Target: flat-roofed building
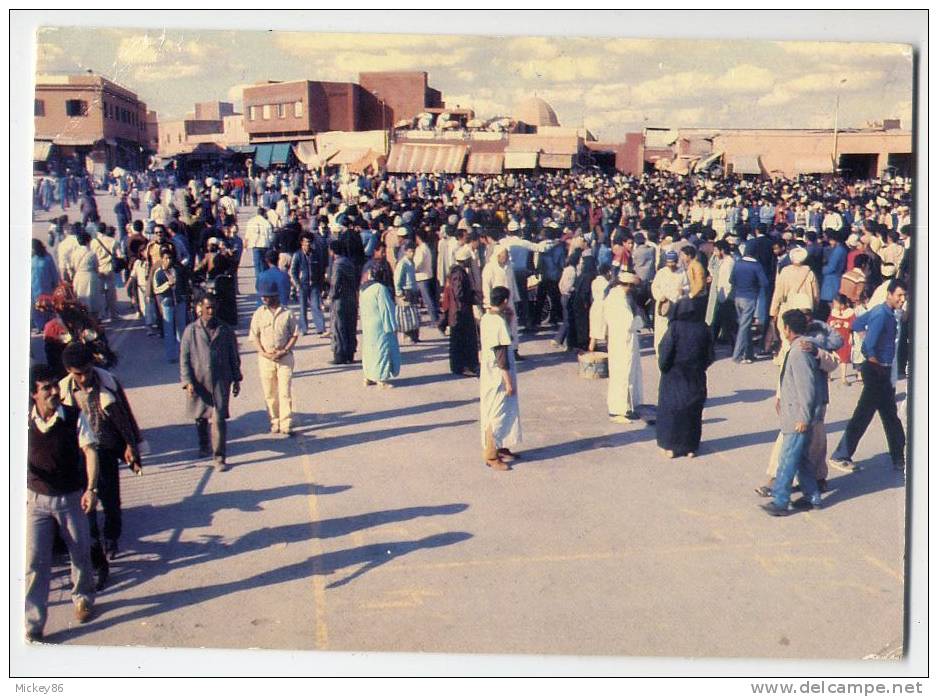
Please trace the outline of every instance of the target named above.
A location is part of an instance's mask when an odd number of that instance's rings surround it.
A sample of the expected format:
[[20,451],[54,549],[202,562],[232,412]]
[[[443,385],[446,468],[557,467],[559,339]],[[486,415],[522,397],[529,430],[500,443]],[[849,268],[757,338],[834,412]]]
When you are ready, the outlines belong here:
[[51,169],[62,170],[69,168],[101,173],[114,167],[137,168],[145,167],[151,144],[148,140],[146,104],[139,100],[136,93],[102,76],[90,72],[76,75],[37,75],[34,101],[35,135],[34,161]]

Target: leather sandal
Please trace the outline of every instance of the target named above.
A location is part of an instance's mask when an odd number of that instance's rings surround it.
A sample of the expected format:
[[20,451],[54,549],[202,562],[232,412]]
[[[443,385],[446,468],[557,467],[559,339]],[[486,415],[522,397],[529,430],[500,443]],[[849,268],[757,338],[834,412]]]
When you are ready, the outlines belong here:
[[767,486],[762,486],[754,488],[754,490],[757,495],[763,497],[768,498],[772,497],[772,490]]

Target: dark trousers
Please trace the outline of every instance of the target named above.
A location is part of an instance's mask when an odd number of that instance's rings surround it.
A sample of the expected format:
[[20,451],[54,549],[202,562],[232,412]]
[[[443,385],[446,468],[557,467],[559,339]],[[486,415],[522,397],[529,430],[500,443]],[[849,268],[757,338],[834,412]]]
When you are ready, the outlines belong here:
[[909,332],[908,328],[909,324],[908,320],[899,322],[898,344],[896,356],[897,368],[900,375],[906,374],[907,372],[909,357]]
[[211,430],[209,427],[209,419],[204,418],[196,419],[197,432],[200,450],[209,448],[209,440],[211,435],[211,447],[215,462],[224,462],[226,457],[226,419],[220,418],[217,410],[215,410],[211,423]]
[[[98,448],[98,460],[99,472],[97,485],[98,491],[98,499],[103,510],[103,536],[106,541],[115,541],[120,538],[122,530],[119,467],[123,457],[123,451],[118,449],[104,449]],[[98,542],[101,538],[98,523],[97,506],[87,513],[91,539]]]
[[879,412],[885,433],[891,458],[895,464],[904,463],[905,433],[897,414],[896,394],[890,378],[891,367],[873,364],[867,361],[861,365],[860,370],[863,381],[863,388],[853,414],[848,422],[841,440],[832,457],[839,460],[852,458],[860,441],[870,424],[875,413]]
[[829,301],[819,300],[818,307],[815,313],[815,319],[822,322],[826,322],[831,312],[831,302]]
[[549,323],[556,324],[562,320],[563,312],[561,306],[561,297],[558,282],[553,280],[542,278],[538,286],[533,313],[532,326],[536,327],[540,324],[545,300],[549,297],[550,303],[550,312]]
[[526,271],[514,271],[515,279],[519,297],[519,301],[516,305],[516,309],[518,320],[518,325],[529,330],[532,326],[528,296],[527,281],[530,274]]

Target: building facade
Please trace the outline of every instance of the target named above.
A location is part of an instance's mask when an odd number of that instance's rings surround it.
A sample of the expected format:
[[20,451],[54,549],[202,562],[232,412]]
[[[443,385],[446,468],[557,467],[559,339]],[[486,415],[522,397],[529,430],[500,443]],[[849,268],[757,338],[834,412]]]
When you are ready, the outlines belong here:
[[102,76],[90,73],[75,75],[37,75],[34,105],[35,129],[34,164],[53,170],[85,170],[100,174],[115,167],[138,168],[145,166],[151,146],[147,131],[148,116],[146,106],[135,93]]
[[[380,72],[363,72],[359,74],[359,85],[375,98],[375,102],[367,106],[378,110],[373,113],[368,113],[366,117],[374,128],[390,128],[393,123],[403,120],[411,119],[430,108],[437,109],[445,108],[441,92],[428,86],[428,73],[421,71],[382,71]],[[377,121],[381,121],[383,112],[386,125],[382,125]]]

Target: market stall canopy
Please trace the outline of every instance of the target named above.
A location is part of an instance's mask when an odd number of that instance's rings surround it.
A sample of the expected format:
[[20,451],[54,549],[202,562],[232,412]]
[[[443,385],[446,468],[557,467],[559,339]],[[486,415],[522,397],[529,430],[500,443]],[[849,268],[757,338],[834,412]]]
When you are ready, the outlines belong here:
[[375,173],[386,166],[387,159],[384,155],[372,149],[368,149],[358,160],[348,163],[348,170],[353,173],[362,173],[371,168]]
[[314,141],[302,141],[295,144],[293,148],[294,154],[298,161],[310,167],[318,167],[320,159],[317,153],[316,146]]
[[370,148],[347,148],[339,151],[330,159],[329,164],[335,166],[348,165],[357,162],[363,158],[367,153],[371,151]]
[[762,174],[762,169],[760,164],[758,155],[739,155],[734,157],[732,162],[734,174],[751,175],[758,175]]
[[468,174],[478,174],[485,175],[498,174],[502,173],[504,160],[504,154],[494,152],[490,153],[470,152],[468,160],[466,170]]
[[485,124],[481,119],[471,119],[466,124],[467,128],[483,128]]
[[255,166],[259,168],[265,169],[270,166],[273,152],[273,144],[265,144],[267,143],[257,145],[254,161]]
[[229,145],[228,148],[232,152],[240,154],[253,154],[256,149],[256,145],[247,144],[245,145]]
[[533,169],[537,166],[538,152],[506,152],[504,159],[504,169]]
[[569,154],[547,153],[540,153],[538,160],[539,166],[543,168],[566,169],[571,169],[573,162],[573,156]]
[[51,153],[52,146],[52,142],[48,141],[42,141],[36,140],[34,143],[34,161],[38,161],[43,162],[47,161]]
[[291,149],[291,143],[272,143],[271,165],[284,165],[288,163]]
[[722,158],[724,152],[720,151],[702,158],[697,162],[694,168],[694,171],[701,172],[708,170],[711,166]]
[[388,172],[398,173],[461,173],[467,153],[467,147],[463,145],[444,145],[397,143],[392,146],[387,165]]
[[795,162],[794,169],[796,174],[829,174],[833,172],[832,159],[828,156],[815,157],[802,159]]

